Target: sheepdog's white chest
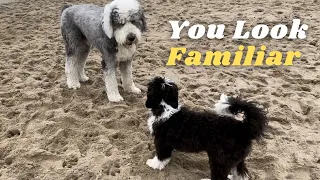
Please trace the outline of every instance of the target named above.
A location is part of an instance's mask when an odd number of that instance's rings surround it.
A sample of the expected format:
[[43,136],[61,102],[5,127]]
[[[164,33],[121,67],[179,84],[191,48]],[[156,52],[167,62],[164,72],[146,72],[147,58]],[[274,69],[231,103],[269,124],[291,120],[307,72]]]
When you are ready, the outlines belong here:
[[122,62],[120,61],[125,61],[132,60],[133,57],[135,53],[136,49],[136,45],[134,44],[130,45],[132,46],[125,46],[121,45],[118,47],[118,51],[116,55],[117,61]]

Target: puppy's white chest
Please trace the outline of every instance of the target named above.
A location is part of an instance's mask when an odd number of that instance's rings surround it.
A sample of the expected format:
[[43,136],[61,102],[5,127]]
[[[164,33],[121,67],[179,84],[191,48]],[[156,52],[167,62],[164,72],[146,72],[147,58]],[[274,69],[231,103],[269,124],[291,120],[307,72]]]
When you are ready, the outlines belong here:
[[132,60],[133,57],[136,50],[136,45],[134,44],[128,47],[122,46],[121,45],[118,47],[118,51],[116,55],[117,61],[125,61]]

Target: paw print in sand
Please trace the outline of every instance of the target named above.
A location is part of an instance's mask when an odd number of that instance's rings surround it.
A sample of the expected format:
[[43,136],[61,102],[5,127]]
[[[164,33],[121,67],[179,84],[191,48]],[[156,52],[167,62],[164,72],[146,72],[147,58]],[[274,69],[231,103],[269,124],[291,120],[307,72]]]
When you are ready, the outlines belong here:
[[78,157],[74,156],[71,156],[67,158],[63,161],[62,166],[62,167],[67,168],[71,168],[76,165],[77,165],[78,161]]
[[20,134],[20,130],[16,129],[9,129],[6,133],[6,137],[9,138],[15,137],[16,136],[20,136],[21,132]]
[[114,161],[110,163],[108,163],[106,164],[103,169],[103,173],[105,173],[107,175],[115,176],[120,173],[120,165],[118,161]]
[[97,140],[98,135],[99,137],[99,132],[97,131],[89,131],[91,132],[86,132],[84,135],[84,139],[88,141],[93,141]]

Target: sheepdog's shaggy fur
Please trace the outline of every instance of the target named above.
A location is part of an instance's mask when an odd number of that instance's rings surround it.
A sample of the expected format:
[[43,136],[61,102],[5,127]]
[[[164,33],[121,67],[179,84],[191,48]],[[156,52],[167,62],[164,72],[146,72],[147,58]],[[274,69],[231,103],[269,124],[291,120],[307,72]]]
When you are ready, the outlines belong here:
[[[245,164],[245,159],[250,152],[252,144],[252,140],[261,138],[267,124],[267,120],[265,111],[252,102],[245,101],[238,98],[228,97],[222,94],[219,102],[215,105],[215,112],[197,112],[190,110],[186,107],[181,107],[178,102],[178,88],[175,83],[165,78],[155,77],[148,85],[146,107],[151,109],[151,115],[148,120],[148,126],[150,131],[154,136],[154,142],[156,150],[156,156],[152,159],[150,159],[145,163],[152,168],[161,170],[169,163],[172,151],[175,150],[186,152],[195,152],[206,151],[208,155],[211,172],[211,180],[226,180],[227,178],[235,180],[248,180],[248,171]],[[244,113],[244,118],[241,122],[233,117],[242,112]]]
[[120,68],[122,83],[124,90],[129,92],[138,93],[142,92],[133,84],[132,69],[132,61],[136,50],[137,44],[141,39],[142,32],[146,31],[146,25],[144,11],[137,0],[115,0],[107,4],[104,8],[95,5],[85,4],[80,5],[66,6],[62,9],[61,18],[61,31],[65,46],[67,57],[65,68],[67,79],[67,84],[69,88],[75,89],[80,88],[80,82],[84,82],[89,79],[86,75],[84,70],[86,60],[90,51],[93,47],[98,49],[102,54],[102,63],[107,94],[109,101],[117,102],[123,100],[122,96],[119,94],[116,76],[116,70],[118,63]]

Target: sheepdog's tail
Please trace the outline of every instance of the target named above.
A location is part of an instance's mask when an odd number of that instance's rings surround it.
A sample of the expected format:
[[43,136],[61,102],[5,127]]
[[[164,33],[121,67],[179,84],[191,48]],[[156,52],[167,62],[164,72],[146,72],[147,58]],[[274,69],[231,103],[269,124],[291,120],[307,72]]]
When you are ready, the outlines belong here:
[[233,117],[239,113],[243,112],[244,116],[243,123],[247,125],[249,136],[253,139],[259,140],[263,135],[264,133],[265,128],[268,123],[267,116],[266,118],[266,113],[262,108],[258,107],[257,103],[248,101],[242,100],[239,98],[228,97],[224,94],[222,94],[219,102],[215,104],[215,108],[214,109],[217,114],[227,116],[231,116]]
[[64,10],[70,7],[72,5],[64,5],[61,10],[60,14],[62,14]]

